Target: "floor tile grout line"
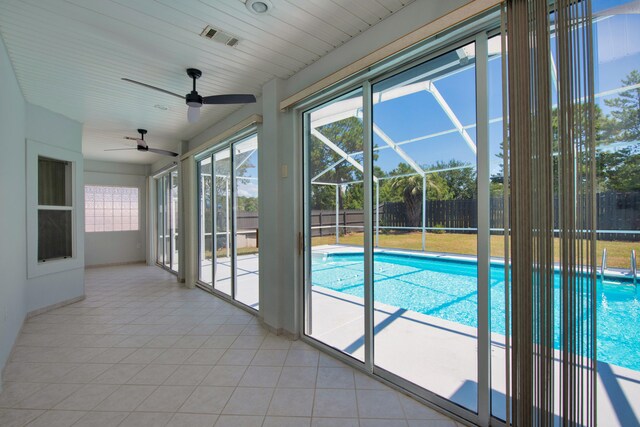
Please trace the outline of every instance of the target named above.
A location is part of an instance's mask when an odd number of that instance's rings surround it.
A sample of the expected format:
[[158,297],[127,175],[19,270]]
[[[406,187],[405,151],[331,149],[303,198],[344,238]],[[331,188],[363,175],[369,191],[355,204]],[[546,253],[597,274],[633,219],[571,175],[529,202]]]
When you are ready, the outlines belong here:
[[[223,300],[212,303],[172,284],[167,290],[158,291],[153,288],[167,284],[160,279],[146,279],[140,291],[121,293],[137,283],[133,279],[124,285],[114,286],[112,291],[91,293],[92,289],[87,290],[88,300],[61,309],[57,312],[42,314],[42,319],[27,323],[22,335],[25,339],[20,346],[24,352],[37,351],[55,356],[55,360],[23,362],[16,359],[15,383],[40,384],[36,390],[21,397],[23,401],[51,384],[63,384],[76,386],[75,391],[60,401],[56,406],[85,387],[102,384],[95,380],[113,367],[128,365],[143,366],[121,384],[112,384],[116,388],[88,410],[53,408],[43,411],[36,419],[49,410],[57,411],[100,412],[94,409],[124,386],[150,386],[150,393],[131,411],[127,411],[121,423],[134,413],[147,413],[139,410],[161,387],[192,387],[176,411],[164,412],[168,423],[175,416],[215,367],[232,366],[218,363],[230,350],[251,351],[251,357],[240,365],[244,372],[231,388],[231,394],[223,406],[222,413],[234,394],[241,388],[266,388],[249,383],[241,384],[249,369],[265,367],[278,368],[279,372],[271,391],[264,415],[260,415],[264,425],[286,368],[315,368],[314,384],[311,388],[311,419],[315,418],[316,400],[322,368],[344,367],[332,364],[320,367],[323,354],[311,347],[295,342],[284,345],[277,342],[269,343],[270,337],[278,337],[267,332],[262,333],[256,320]],[[203,374],[188,381],[192,384],[166,384],[183,367],[194,366],[194,370],[202,369]],[[261,350],[284,350],[284,360],[280,362],[269,361],[254,365]],[[160,368],[140,384],[132,383],[133,379],[149,368],[161,365],[177,365],[168,375]],[[106,369],[92,377],[91,372],[77,382],[72,375],[75,371],[92,365],[105,365]],[[155,362],[170,350],[191,350],[189,356],[178,362],[168,359],[162,363]],[[211,355],[221,354],[214,362],[199,364],[194,355],[205,349],[212,350]],[[29,365],[42,367],[41,373],[28,377],[29,381],[22,381],[20,369],[29,370]],[[113,349],[117,353],[126,354],[115,362],[100,361],[100,355]],[[355,394],[356,418],[360,423],[361,416],[356,379],[352,370],[354,384],[348,388]],[[90,354],[71,361],[63,360],[64,348],[72,348],[79,353]],[[148,344],[160,336],[171,336],[177,338],[170,345],[154,346]],[[228,344],[208,346],[204,344],[215,337],[227,337]],[[406,409],[398,394],[394,394],[404,420],[408,421]],[[116,316],[131,316],[126,322],[114,323]],[[183,314],[189,307],[200,312],[191,316]],[[81,327],[69,326],[84,319],[90,321]],[[94,288],[109,283],[110,280],[94,281]],[[118,345],[131,339],[131,346]],[[315,357],[314,362],[310,366],[308,357]],[[53,335],[61,342],[46,338]],[[62,366],[59,376],[54,370]],[[119,314],[108,314],[111,308]],[[217,322],[208,325],[207,319]],[[143,308],[150,303],[154,305],[150,308]],[[281,387],[295,389],[299,387]]]

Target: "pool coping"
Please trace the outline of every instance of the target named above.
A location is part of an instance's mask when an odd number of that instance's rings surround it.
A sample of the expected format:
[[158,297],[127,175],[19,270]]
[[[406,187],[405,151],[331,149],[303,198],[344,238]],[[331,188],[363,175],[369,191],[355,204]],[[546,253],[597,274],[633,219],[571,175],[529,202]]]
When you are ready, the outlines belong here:
[[[452,261],[468,263],[477,263],[477,257],[468,255],[456,255],[447,253],[431,252],[427,252],[408,250],[374,248],[374,254],[379,253],[420,258],[438,259],[445,261]],[[623,283],[613,282],[613,284],[626,285],[633,285],[633,277],[630,271],[626,270],[609,268],[604,270],[604,279],[614,279]],[[362,246],[341,244],[329,245],[316,246],[312,248],[331,247],[345,247],[355,249],[362,250]],[[490,257],[490,264],[493,266],[504,266],[505,262],[503,258],[495,257]],[[322,253],[326,256],[333,255],[349,255],[357,252],[352,251],[346,251],[344,252],[334,251],[330,253]],[[560,265],[556,262],[553,269],[557,272],[560,271]],[[635,277],[640,281],[640,274]],[[601,276],[600,272],[596,272],[597,276]],[[312,256],[315,255],[312,249]]]

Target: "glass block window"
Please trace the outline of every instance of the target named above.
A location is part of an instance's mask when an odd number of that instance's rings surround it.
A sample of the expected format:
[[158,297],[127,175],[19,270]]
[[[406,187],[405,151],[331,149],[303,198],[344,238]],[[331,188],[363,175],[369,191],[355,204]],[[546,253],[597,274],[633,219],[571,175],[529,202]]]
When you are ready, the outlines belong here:
[[138,188],[132,187],[98,186],[87,185],[85,188],[85,232],[94,232],[131,231],[139,231],[139,205]]

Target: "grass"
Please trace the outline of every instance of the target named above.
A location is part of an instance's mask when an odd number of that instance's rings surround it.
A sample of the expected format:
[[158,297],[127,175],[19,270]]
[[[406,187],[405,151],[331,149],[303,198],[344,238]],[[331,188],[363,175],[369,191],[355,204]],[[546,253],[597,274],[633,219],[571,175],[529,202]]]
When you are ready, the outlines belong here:
[[[244,255],[255,254],[259,253],[259,249],[255,247],[244,247],[237,249],[237,255]],[[219,257],[223,258],[227,256],[227,252],[226,248],[218,250],[216,254],[218,258]],[[205,259],[210,260],[212,259],[212,252],[209,250],[205,250]]]
[[[440,252],[471,255],[477,255],[477,240],[474,234],[438,233],[426,233],[426,252]],[[607,247],[607,267],[629,269],[630,263],[630,252],[633,248],[640,254],[640,242],[604,241],[597,241],[597,261],[600,266],[603,248]],[[379,247],[415,250],[422,250],[422,236],[420,232],[413,232],[409,233],[387,233],[379,235]],[[504,237],[500,235],[491,235],[491,257],[504,257]],[[353,233],[340,236],[340,244],[363,245],[363,233]],[[335,244],[335,236],[324,236],[322,237],[315,237],[311,240],[313,246],[328,244]],[[559,246],[559,238],[554,240],[554,253],[558,262]]]

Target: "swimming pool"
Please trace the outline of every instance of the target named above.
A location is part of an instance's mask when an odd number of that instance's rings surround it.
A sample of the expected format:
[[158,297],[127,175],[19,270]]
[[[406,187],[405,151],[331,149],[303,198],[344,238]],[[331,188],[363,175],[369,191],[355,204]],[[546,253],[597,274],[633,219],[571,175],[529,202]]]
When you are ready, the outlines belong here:
[[[374,301],[477,328],[477,264],[473,262],[418,255],[380,252],[374,254]],[[604,285],[598,282],[597,303],[597,344],[598,360],[635,370],[640,371],[640,290],[636,293],[635,287],[629,283],[612,283],[605,281]],[[363,297],[363,253],[330,253],[312,257],[312,281],[315,285],[358,297]],[[491,314],[491,332],[504,335],[505,326],[504,291],[504,267],[498,264],[491,266],[490,276]],[[560,339],[556,335],[556,349]]]

